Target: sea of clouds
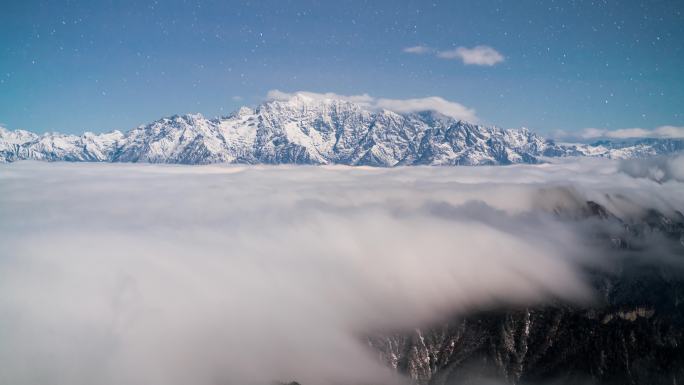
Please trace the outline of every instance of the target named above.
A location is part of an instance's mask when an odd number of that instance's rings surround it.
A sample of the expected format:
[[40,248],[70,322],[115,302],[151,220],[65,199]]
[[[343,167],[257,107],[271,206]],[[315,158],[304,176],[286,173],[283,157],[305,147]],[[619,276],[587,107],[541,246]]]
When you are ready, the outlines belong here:
[[[636,220],[650,209],[673,216],[684,210],[683,157],[636,163],[589,159],[553,164],[500,167],[417,167],[386,169],[357,167],[263,166],[194,166],[20,162],[0,166],[0,384],[107,385],[270,384],[277,380],[316,384],[402,383],[363,343],[361,336],[378,331],[414,327],[458,313],[500,304],[532,305],[558,298],[572,302],[591,301],[593,294],[582,275],[583,267],[610,268],[604,245],[590,236],[602,222],[586,215],[587,201],[594,201],[625,221]],[[607,225],[600,232],[620,231]]]

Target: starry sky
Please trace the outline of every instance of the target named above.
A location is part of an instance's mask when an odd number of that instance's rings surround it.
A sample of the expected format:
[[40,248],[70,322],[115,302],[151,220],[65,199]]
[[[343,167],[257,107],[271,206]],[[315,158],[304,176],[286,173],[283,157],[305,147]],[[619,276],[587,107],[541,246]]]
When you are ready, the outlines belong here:
[[125,130],[170,114],[198,112],[210,117],[226,115],[242,105],[255,105],[264,100],[269,90],[331,92],[346,95],[368,94],[380,98],[404,99],[438,96],[475,110],[482,123],[512,128],[525,126],[542,133],[577,132],[590,127],[611,130],[639,127],[650,130],[663,125],[684,126],[684,4],[683,0],[645,1],[501,1],[491,0],[465,1],[306,1],[302,0],[242,1],[147,1],[143,0],[67,1],[3,0],[0,15],[0,124],[8,128],[71,133]]

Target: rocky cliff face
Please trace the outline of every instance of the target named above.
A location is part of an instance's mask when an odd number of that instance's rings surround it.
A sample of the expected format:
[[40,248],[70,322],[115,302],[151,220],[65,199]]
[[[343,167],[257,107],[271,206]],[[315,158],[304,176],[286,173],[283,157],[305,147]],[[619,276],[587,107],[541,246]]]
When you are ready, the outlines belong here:
[[312,164],[332,164],[386,166],[407,165],[491,165],[521,163],[538,163],[545,157],[568,156],[598,156],[624,158],[662,154],[684,149],[683,141],[659,140],[631,144],[561,145],[545,139],[525,129],[511,130],[471,124],[430,111],[402,114],[386,110],[372,111],[352,102],[330,99],[314,99],[298,94],[287,100],[274,100],[266,102],[254,109],[244,107],[228,117],[207,119],[198,114],[164,118],[124,133],[116,131],[103,134],[64,135],[52,133],[41,135],[19,130],[11,131],[0,128],[0,163],[26,159],[56,161],[141,162],[195,164],[219,163]]
[[[619,223],[623,230],[620,236],[605,237],[606,252],[620,261],[612,271],[589,271],[588,275],[597,294],[596,303],[589,306],[560,303],[534,308],[490,310],[463,317],[456,317],[441,324],[406,332],[372,336],[368,340],[369,345],[378,351],[382,361],[409,377],[417,384],[482,384],[485,378],[494,383],[519,384],[577,383],[622,384],[678,384],[684,381],[684,267],[684,218],[680,213],[669,217],[656,212],[648,212],[637,222],[620,221],[601,207],[590,202],[584,214]],[[662,246],[661,251],[643,248],[641,239],[657,236]],[[678,260],[663,263],[660,255],[663,250]]]

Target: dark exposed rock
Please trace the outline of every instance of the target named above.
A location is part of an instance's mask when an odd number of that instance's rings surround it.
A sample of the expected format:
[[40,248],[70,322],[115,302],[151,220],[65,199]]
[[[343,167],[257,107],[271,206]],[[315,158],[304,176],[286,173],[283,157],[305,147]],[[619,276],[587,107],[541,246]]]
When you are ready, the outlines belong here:
[[[619,237],[602,234],[608,253],[615,253],[618,262],[616,269],[586,272],[597,293],[596,302],[588,306],[573,305],[557,301],[549,305],[531,308],[491,310],[454,318],[441,324],[406,332],[372,336],[368,340],[370,346],[379,352],[381,360],[412,379],[417,384],[444,384],[481,383],[479,379],[483,377],[510,384],[562,383],[639,384],[671,384],[684,383],[684,271],[684,246],[679,241],[684,235],[684,219],[680,213],[667,216],[651,210],[638,221],[621,223],[623,230]],[[639,239],[658,234],[661,246],[679,260],[666,263],[651,250],[643,247]],[[620,221],[596,202],[588,202],[579,217],[597,218],[604,221]]]

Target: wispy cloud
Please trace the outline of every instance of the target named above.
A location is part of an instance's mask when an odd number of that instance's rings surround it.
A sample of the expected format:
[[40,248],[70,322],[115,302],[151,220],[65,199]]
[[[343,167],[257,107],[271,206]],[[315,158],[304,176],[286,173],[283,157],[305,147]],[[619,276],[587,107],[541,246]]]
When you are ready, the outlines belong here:
[[581,137],[585,139],[606,138],[624,139],[633,138],[684,138],[684,127],[665,125],[650,130],[641,128],[628,128],[612,130],[593,128],[587,128],[582,131]]
[[422,45],[419,45],[415,46],[407,47],[402,50],[404,53],[417,54],[424,54],[432,52],[432,48]]
[[425,45],[417,45],[404,48],[402,52],[415,55],[434,54],[436,57],[444,59],[455,59],[460,60],[466,65],[492,66],[504,61],[505,57],[495,49],[489,46],[484,45],[480,45],[470,48],[461,46],[454,49],[444,50],[437,50]]
[[504,56],[492,47],[484,45],[479,45],[472,48],[460,47],[450,50],[440,51],[437,53],[437,57],[445,59],[460,59],[463,63],[467,65],[492,66],[505,60]]
[[376,99],[367,94],[351,95],[346,95],[329,92],[324,93],[320,93],[305,91],[298,91],[290,93],[275,89],[273,90],[269,90],[266,97],[269,100],[279,100],[286,101],[295,98],[308,99],[321,101],[324,100],[341,100],[359,104],[363,106],[371,106]]
[[370,110],[377,110],[384,109],[399,113],[407,113],[425,111],[435,111],[452,118],[467,121],[472,123],[476,123],[480,121],[474,109],[467,107],[460,103],[447,100],[441,97],[436,96],[432,96],[421,98],[399,99],[377,98],[365,93],[357,95],[345,95],[334,93],[319,93],[304,91],[300,91],[289,93],[278,90],[270,90],[267,95],[267,99],[272,100],[281,100],[286,101],[295,98],[315,100],[342,100],[352,102]]

